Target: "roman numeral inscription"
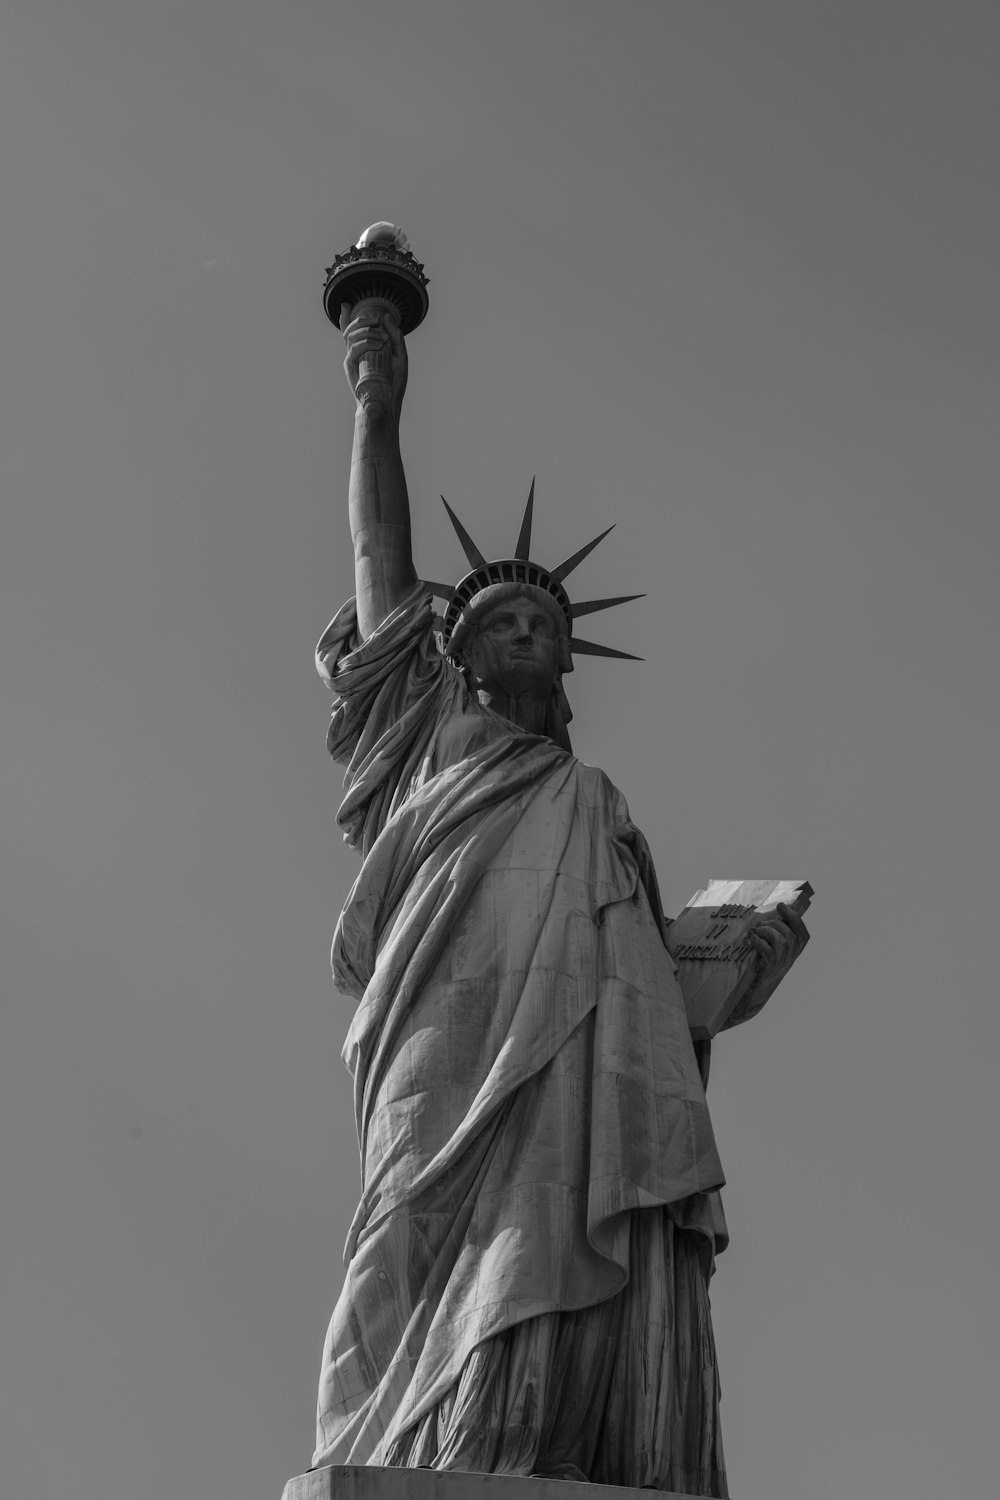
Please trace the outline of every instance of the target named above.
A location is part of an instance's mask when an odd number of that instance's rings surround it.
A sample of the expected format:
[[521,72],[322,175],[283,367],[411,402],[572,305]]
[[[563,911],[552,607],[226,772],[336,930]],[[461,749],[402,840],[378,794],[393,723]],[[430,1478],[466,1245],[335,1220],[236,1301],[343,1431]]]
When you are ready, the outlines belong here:
[[710,942],[702,944],[679,944],[673,950],[674,960],[727,961],[737,961],[750,954],[751,946],[747,938],[736,942],[725,944]]

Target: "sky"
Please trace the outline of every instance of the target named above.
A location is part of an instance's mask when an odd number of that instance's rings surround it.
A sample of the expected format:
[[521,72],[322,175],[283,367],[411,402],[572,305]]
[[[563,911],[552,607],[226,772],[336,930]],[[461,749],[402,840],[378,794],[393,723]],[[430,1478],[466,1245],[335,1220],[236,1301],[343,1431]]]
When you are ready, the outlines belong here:
[[341,777],[324,752],[328,699],[311,662],[316,637],[353,586],[346,503],[352,417],[338,336],[322,315],[323,268],[373,220],[399,222],[430,275],[430,314],[413,336],[402,435],[421,573],[458,579],[464,563],[438,496],[446,495],[486,553],[508,553],[532,476],[537,475],[535,555],[552,564],[617,522],[572,580],[579,597],[646,592],[588,632],[644,662],[581,661],[569,682],[575,752],[613,777],[652,846],[668,911],[713,877],[806,877],[814,887],[811,946],[761,1016],[716,1043],[710,1089],[732,1238],[712,1288],[731,1491],[738,1500],[936,1500],[945,1493],[1000,1495],[995,1445],[1000,1353],[996,964],[997,566],[1000,7],[985,0],[577,0],[344,4],[306,0],[7,0],[0,22],[2,628],[2,1004],[0,1055],[0,1497],[4,1500],[171,1500],[195,1493],[267,1499],[310,1463],[318,1363],[359,1183],[351,1089],[339,1057],[350,1009],[329,978],[329,939],[357,868],[335,825]]

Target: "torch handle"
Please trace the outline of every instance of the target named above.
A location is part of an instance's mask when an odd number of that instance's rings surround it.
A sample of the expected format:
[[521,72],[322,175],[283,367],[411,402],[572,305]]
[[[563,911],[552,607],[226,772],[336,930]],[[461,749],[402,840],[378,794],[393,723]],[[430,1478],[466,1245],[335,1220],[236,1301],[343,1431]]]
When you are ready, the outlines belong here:
[[[359,374],[356,389],[356,397],[362,407],[379,414],[388,414],[392,408],[392,346],[388,341],[380,350],[363,354],[359,361]],[[362,317],[373,323],[381,323],[384,313],[390,312],[398,318],[398,312],[393,303],[385,297],[367,297],[353,306],[350,314],[351,320]]]

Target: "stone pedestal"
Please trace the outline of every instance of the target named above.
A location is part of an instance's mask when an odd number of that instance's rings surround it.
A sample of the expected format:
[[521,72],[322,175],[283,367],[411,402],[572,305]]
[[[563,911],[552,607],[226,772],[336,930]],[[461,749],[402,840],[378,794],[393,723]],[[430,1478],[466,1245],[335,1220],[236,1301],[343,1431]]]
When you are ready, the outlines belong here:
[[[332,1466],[313,1471],[291,1479],[285,1487],[281,1500],[651,1500],[652,1491],[553,1479],[527,1478],[461,1472],[367,1466]],[[656,1492],[666,1500],[685,1500],[685,1497]]]

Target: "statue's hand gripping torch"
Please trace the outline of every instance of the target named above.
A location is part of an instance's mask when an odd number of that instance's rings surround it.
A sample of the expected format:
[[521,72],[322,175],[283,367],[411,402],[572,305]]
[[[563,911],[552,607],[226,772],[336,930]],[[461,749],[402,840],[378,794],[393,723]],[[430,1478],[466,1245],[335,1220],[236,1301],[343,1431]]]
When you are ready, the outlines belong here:
[[[343,325],[361,318],[370,324],[384,325],[385,313],[390,313],[397,319],[401,333],[407,334],[422,321],[428,309],[427,280],[421,264],[415,261],[403,231],[385,221],[367,228],[355,244],[330,267],[324,293],[324,307],[334,326],[342,327],[342,308],[346,305],[349,310]],[[361,406],[381,413],[392,410],[392,364],[394,352],[390,336],[377,349],[365,349],[359,357],[356,396]]]

